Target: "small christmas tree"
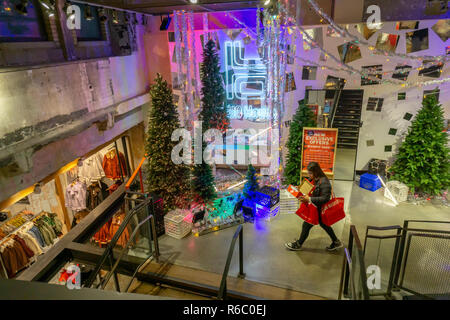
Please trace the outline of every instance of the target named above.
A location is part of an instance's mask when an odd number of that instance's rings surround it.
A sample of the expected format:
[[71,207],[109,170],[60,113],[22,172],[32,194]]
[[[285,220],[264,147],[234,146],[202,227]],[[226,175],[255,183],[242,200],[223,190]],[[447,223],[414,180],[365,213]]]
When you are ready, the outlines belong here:
[[[206,205],[212,202],[217,196],[214,185],[214,177],[212,173],[212,170],[210,165],[203,160],[202,163],[198,164],[193,167],[193,178],[191,184],[192,191],[194,195],[194,202]],[[204,142],[202,149],[206,149],[206,145]]]
[[224,131],[229,127],[229,120],[227,114],[225,103],[225,93],[223,81],[220,72],[219,58],[215,43],[213,40],[209,40],[206,44],[203,53],[203,62],[201,65],[200,71],[202,86],[202,109],[199,115],[199,120],[204,121],[203,125],[204,131],[210,128],[215,128]]
[[172,90],[168,87],[167,83],[158,72],[154,85],[151,88],[150,92],[152,104],[149,114],[149,121],[145,149],[148,159],[145,167],[147,178],[147,191],[156,193],[164,199],[164,207],[166,211],[170,210],[178,206],[182,206],[189,189],[189,168],[183,164],[176,165],[171,158],[171,154],[172,150],[177,143],[171,140],[172,132],[180,127],[177,110],[173,102]]
[[421,192],[431,195],[436,195],[440,194],[448,188],[450,183],[450,172],[448,140],[447,134],[444,130],[444,122],[443,111],[434,94],[429,94],[423,101],[423,106],[410,126],[406,137],[400,148],[396,159],[390,170],[393,174],[392,179],[397,180],[407,185],[412,192]]
[[244,187],[243,194],[245,198],[248,198],[253,192],[258,190],[259,186],[257,181],[256,172],[255,168],[250,164],[247,171],[246,178],[247,182],[246,182]]
[[302,159],[302,136],[304,127],[315,127],[316,123],[313,111],[305,104],[303,99],[298,102],[299,106],[290,125],[288,142],[287,143],[288,153],[286,166],[284,172],[285,179],[287,184],[300,185],[301,157]]

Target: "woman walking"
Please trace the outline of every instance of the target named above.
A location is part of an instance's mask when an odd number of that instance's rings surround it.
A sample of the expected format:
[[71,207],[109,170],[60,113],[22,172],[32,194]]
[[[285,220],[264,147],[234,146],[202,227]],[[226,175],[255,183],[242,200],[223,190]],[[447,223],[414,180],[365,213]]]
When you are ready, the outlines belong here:
[[[331,199],[331,184],[317,162],[310,162],[307,167],[310,182],[314,180],[315,188],[311,196],[306,195],[299,198],[301,202],[314,204],[317,208],[319,221],[319,225],[327,232],[332,241],[331,245],[325,248],[329,251],[332,251],[342,247],[342,243],[336,236],[332,228],[322,223],[321,216],[321,207]],[[298,251],[302,249],[302,245],[309,235],[310,229],[314,226],[305,221],[303,224],[301,233],[299,239],[293,242],[284,244],[288,249],[294,251]]]

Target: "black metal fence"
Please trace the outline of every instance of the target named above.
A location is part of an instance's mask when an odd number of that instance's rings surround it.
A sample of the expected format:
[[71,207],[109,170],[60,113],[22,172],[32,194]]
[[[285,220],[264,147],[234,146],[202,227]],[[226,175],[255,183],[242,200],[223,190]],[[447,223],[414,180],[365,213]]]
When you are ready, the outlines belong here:
[[338,299],[342,299],[342,295],[346,298],[353,300],[369,300],[369,294],[367,286],[367,282],[366,269],[364,259],[364,253],[355,225],[351,225],[348,243],[348,247],[344,249],[345,253],[344,258]]
[[[348,246],[345,250],[344,265],[342,271],[341,284],[339,292],[339,299],[343,296],[350,299],[366,299],[377,296],[383,296],[387,299],[393,299],[393,291],[403,291],[403,293],[410,294],[420,299],[450,299],[450,221],[405,220],[403,227],[397,226],[378,227],[372,226],[367,226],[363,248],[361,252],[359,239],[355,227],[351,226]],[[378,269],[380,280],[378,286],[369,286],[366,267]]]

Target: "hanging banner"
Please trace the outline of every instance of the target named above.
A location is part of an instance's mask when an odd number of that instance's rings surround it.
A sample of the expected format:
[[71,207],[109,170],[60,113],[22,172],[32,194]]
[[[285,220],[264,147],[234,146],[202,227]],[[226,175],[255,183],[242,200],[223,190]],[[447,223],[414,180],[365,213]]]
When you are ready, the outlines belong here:
[[303,128],[302,157],[302,170],[301,175],[307,175],[307,165],[311,162],[318,162],[325,174],[330,177],[334,177],[334,167],[337,144],[338,133],[338,129],[332,128]]

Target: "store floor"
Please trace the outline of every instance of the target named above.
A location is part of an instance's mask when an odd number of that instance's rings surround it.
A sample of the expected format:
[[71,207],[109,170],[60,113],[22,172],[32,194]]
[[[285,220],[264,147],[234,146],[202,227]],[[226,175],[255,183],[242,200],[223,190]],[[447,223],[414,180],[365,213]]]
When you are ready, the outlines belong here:
[[[254,224],[244,223],[244,271],[246,275],[246,279],[333,299],[337,299],[343,257],[342,251],[331,253],[325,251],[325,247],[330,244],[330,240],[325,232],[319,227],[313,228],[307,241],[304,245],[304,251],[296,252],[289,251],[284,247],[284,243],[299,237],[302,221],[299,217],[293,214],[282,214],[270,221],[259,220]],[[222,273],[225,265],[230,242],[236,228],[235,227],[197,237],[191,236],[178,240],[165,235],[160,238],[160,251],[165,256],[170,256],[172,263],[197,269],[217,273]],[[351,192],[352,182],[336,181],[334,187],[337,195],[348,198]],[[235,277],[238,273],[238,245],[236,245],[235,251],[229,275]],[[344,228],[345,221],[341,221],[334,226],[336,234],[341,238]]]
[[[258,221],[254,224],[244,223],[244,267],[247,279],[332,299],[337,299],[344,251],[329,253],[323,249],[331,242],[325,232],[318,225],[312,229],[303,251],[292,252],[285,249],[284,243],[299,237],[302,222],[295,214],[282,214],[270,221]],[[337,196],[342,196],[346,199],[345,206],[347,217],[333,226],[337,236],[347,243],[350,225],[355,224],[363,245],[365,232],[368,225],[378,226],[403,225],[404,219],[440,220],[450,221],[450,208],[428,204],[421,206],[403,203],[395,207],[384,197],[381,189],[375,192],[371,192],[358,187],[356,182],[346,181],[334,181],[334,188]],[[178,240],[165,235],[160,238],[160,247],[162,255],[169,256],[172,263],[196,269],[222,274],[230,244],[235,228],[230,228],[198,237],[191,236]],[[382,256],[391,257],[392,244],[386,243],[382,246],[377,245],[370,250]],[[238,246],[236,247],[229,275],[235,277],[238,273]],[[389,271],[385,267],[383,274]],[[390,262],[386,259],[386,267]]]
[[334,169],[335,173],[335,179],[340,180],[353,180],[353,176],[355,163],[356,159],[356,149],[337,148],[335,159],[335,165]]

